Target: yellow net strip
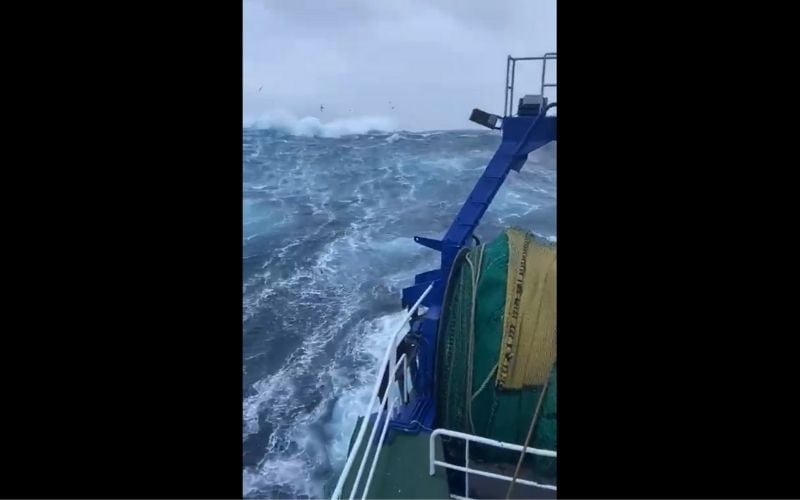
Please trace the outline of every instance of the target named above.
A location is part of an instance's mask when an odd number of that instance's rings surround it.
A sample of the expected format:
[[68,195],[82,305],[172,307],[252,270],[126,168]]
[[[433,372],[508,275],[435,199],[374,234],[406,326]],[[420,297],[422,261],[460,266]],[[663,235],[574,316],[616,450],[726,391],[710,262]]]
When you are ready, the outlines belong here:
[[512,390],[525,387],[543,385],[547,379],[556,356],[556,248],[538,243],[526,232],[513,228],[507,230],[509,249],[508,273],[503,332],[496,383],[498,388]]

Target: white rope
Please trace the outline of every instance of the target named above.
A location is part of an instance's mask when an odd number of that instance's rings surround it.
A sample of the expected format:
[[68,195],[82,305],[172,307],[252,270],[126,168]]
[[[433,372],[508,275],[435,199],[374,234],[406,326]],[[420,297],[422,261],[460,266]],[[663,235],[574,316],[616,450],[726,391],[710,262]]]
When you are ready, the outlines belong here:
[[482,262],[485,246],[481,244],[478,248],[477,264],[474,267],[468,255],[465,259],[469,265],[472,273],[472,294],[470,312],[470,320],[468,342],[467,365],[466,369],[467,381],[465,393],[466,397],[466,409],[470,430],[473,434],[475,431],[472,416],[472,399],[471,394],[473,382],[473,372],[474,338],[475,335],[474,328],[477,300],[477,289],[480,278]]
[[[533,433],[533,430],[538,419],[539,414],[544,398],[546,392],[549,386],[550,376],[548,376],[543,387],[534,412],[524,444],[524,448],[527,448]],[[513,477],[506,493],[506,500],[510,499],[510,496],[517,480],[525,454],[524,450],[519,457]],[[550,372],[552,374],[552,366]]]
[[477,391],[472,395],[471,402],[485,389],[495,373],[500,363],[496,363],[487,376]]

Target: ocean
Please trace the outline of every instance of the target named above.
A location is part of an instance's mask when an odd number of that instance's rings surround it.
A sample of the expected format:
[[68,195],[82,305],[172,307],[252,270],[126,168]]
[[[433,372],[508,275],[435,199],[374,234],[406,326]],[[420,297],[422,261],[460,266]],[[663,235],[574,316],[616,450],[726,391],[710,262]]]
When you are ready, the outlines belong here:
[[[325,484],[335,479],[343,466],[356,417],[366,410],[378,363],[403,314],[400,305],[400,290],[412,283],[415,274],[438,267],[438,253],[412,242],[415,235],[441,238],[500,142],[499,132],[475,130],[415,132],[389,130],[379,119],[322,124],[314,118],[291,123],[258,123],[243,129],[243,212],[244,216],[243,269],[243,489],[247,498],[321,498]],[[510,225],[526,228],[542,239],[556,241],[556,144],[552,144],[532,154],[520,173],[511,172],[475,234],[484,241],[490,240]]]

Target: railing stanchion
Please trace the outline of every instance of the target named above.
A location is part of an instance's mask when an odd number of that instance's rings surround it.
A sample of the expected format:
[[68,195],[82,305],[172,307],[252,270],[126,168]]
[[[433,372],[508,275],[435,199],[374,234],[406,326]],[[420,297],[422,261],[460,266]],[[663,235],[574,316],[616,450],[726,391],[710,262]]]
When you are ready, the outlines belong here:
[[[465,446],[465,470],[469,471],[469,447],[470,441],[466,439]],[[465,472],[465,493],[464,491],[465,498],[469,498],[469,473],[470,472]]]

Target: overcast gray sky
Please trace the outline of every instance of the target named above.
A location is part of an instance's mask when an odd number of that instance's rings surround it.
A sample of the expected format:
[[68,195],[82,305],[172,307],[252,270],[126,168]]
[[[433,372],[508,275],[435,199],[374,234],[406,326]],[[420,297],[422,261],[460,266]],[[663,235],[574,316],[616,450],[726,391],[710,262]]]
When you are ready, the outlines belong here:
[[[288,113],[298,118],[310,116],[325,122],[369,116],[390,118],[400,130],[456,129],[477,127],[467,120],[473,107],[502,115],[506,55],[528,56],[556,50],[556,0],[244,0],[244,64],[243,73],[244,93],[243,112],[245,122],[279,113]],[[527,62],[528,69],[518,65],[516,95],[538,90],[538,68]],[[320,103],[326,108],[320,114]]]

